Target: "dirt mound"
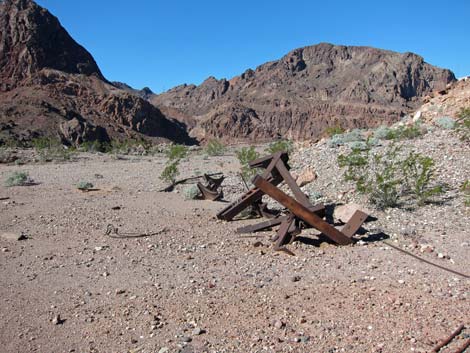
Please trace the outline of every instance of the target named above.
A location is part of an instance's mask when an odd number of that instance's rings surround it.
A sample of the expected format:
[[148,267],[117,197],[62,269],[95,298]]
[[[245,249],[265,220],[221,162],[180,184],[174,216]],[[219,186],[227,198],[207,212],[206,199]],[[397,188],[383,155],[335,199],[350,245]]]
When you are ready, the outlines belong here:
[[[47,11],[29,0],[6,0],[0,4],[0,125],[3,139],[29,139],[39,135],[64,136],[60,127],[64,122],[74,119],[81,123],[74,126],[90,126],[93,131],[98,130],[100,134],[79,134],[84,137],[109,138],[146,138],[169,139],[179,142],[191,142],[182,123],[168,119],[155,107],[143,99],[118,88],[106,81],[91,55],[72,39],[56,18]],[[70,143],[82,142],[81,139],[73,139]]]
[[242,74],[229,80],[210,77],[200,85],[181,85],[150,99],[156,106],[181,110],[182,114],[193,116],[198,122],[197,134],[201,138],[216,137],[230,139],[268,139],[278,136],[300,139],[316,138],[329,126],[340,125],[345,128],[373,126],[394,121],[409,113],[421,105],[423,97],[434,91],[443,89],[456,79],[451,71],[434,67],[424,62],[423,57],[410,53],[399,53],[366,47],[355,47],[339,46],[323,43],[317,45],[294,50],[279,60],[267,63],[253,70],[249,69]]

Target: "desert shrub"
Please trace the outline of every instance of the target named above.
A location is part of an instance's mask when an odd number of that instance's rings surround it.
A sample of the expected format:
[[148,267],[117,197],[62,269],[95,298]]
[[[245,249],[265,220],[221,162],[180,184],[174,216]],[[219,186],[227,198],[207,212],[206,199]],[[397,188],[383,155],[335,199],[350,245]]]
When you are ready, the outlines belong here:
[[94,185],[90,182],[84,181],[80,181],[77,185],[77,189],[84,191],[88,191],[92,189],[93,189]]
[[293,145],[292,141],[288,140],[281,140],[271,143],[265,151],[268,154],[273,154],[277,152],[285,152],[290,153],[293,149]]
[[388,208],[397,206],[402,181],[399,174],[401,164],[398,155],[400,148],[395,146],[391,146],[383,153],[371,153],[370,148],[364,149],[354,149],[348,154],[338,156],[338,162],[340,167],[346,167],[347,169],[344,175],[345,181],[351,181],[355,183],[357,191],[368,195],[369,201],[380,209]]
[[330,139],[328,143],[330,147],[335,147],[359,141],[364,141],[364,137],[360,129],[356,129],[346,133],[333,135],[331,139]]
[[406,157],[401,152],[402,147],[392,144],[382,153],[372,153],[369,147],[365,149],[353,148],[350,153],[338,155],[338,163],[340,167],[345,168],[344,179],[355,183],[357,191],[367,195],[370,202],[380,209],[398,206],[400,198],[406,195],[411,195],[416,202],[420,206],[428,202],[431,197],[441,194],[444,190],[442,185],[435,185],[435,164],[432,158],[411,151]]
[[198,187],[195,184],[184,189],[183,194],[185,199],[188,200],[193,200],[198,198],[200,192]]
[[335,135],[339,135],[344,133],[345,131],[342,127],[337,125],[338,126],[330,127],[326,128],[324,133],[325,133],[326,136],[331,137]]
[[241,167],[241,174],[245,180],[250,180],[257,173],[257,169],[251,169],[249,165],[250,162],[258,158],[259,158],[259,153],[256,151],[254,145],[249,147],[244,147],[237,151],[236,150],[236,155],[240,163]]
[[436,120],[436,124],[442,128],[447,129],[454,129],[456,126],[456,121],[453,119],[449,117],[441,117]]
[[13,172],[5,181],[5,187],[22,186],[27,185],[31,183],[32,181],[29,177],[28,173],[26,172]]
[[401,140],[409,139],[413,139],[418,137],[424,134],[424,131],[422,127],[419,123],[412,124],[414,125],[401,126],[397,128],[397,138]]
[[178,159],[176,160],[169,160],[169,161],[166,166],[162,172],[160,176],[160,179],[172,184],[176,181],[176,177],[179,175],[179,171],[178,167],[180,160]]
[[186,157],[188,153],[188,147],[183,145],[173,144],[166,149],[165,154],[170,161],[179,160],[180,160]]
[[385,126],[379,126],[374,132],[374,136],[376,139],[383,140],[388,140],[393,139],[394,135],[394,131],[389,127]]
[[403,173],[404,175],[406,188],[413,194],[417,201],[418,205],[423,205],[433,196],[441,194],[443,191],[442,185],[430,186],[434,178],[435,168],[435,161],[430,157],[421,155],[421,154],[410,152],[407,158],[403,162]]
[[210,140],[206,146],[205,149],[206,154],[210,156],[220,156],[224,154],[226,149],[224,145],[221,142],[217,140]]
[[73,149],[64,147],[59,139],[54,138],[50,137],[39,137],[31,140],[31,145],[38,153],[41,161],[50,161],[55,160],[62,161],[69,160],[73,154]]

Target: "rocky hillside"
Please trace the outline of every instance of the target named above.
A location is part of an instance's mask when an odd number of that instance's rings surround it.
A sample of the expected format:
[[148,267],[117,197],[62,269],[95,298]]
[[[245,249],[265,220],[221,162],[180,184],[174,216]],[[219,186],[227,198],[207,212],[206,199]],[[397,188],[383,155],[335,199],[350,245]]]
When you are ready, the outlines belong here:
[[195,120],[192,133],[200,138],[251,139],[268,139],[279,136],[297,139],[309,139],[319,137],[326,127],[339,125],[345,128],[373,126],[394,121],[414,110],[421,105],[423,97],[436,90],[443,90],[448,83],[456,80],[451,71],[434,67],[424,62],[422,57],[411,53],[399,53],[366,47],[355,47],[339,46],[323,43],[317,45],[294,50],[279,60],[267,63],[230,80],[209,78],[200,85],[184,85],[176,87],[160,95],[149,98],[151,102],[162,109],[175,109],[188,121]]
[[74,144],[87,140],[108,140],[112,138],[152,138],[186,142],[190,140],[182,123],[168,119],[156,108],[145,100],[115,86],[106,81],[92,56],[81,46],[74,41],[53,15],[30,0],[6,0],[0,3],[0,139],[27,139],[42,135],[60,136],[64,141]]

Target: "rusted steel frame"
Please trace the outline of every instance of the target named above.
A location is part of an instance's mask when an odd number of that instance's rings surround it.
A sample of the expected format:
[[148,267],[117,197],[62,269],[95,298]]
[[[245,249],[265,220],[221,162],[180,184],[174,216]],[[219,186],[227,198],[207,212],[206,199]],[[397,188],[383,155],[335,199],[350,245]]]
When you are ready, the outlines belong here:
[[433,348],[432,352],[439,352],[442,348],[450,343],[456,336],[460,334],[464,327],[464,324],[461,324],[452,334],[445,339],[441,341],[438,345]]
[[287,219],[287,216],[277,218],[268,220],[257,224],[241,227],[236,230],[237,233],[251,233],[271,228],[280,224],[286,219]]
[[343,245],[351,244],[352,240],[335,228],[319,217],[314,213],[291,197],[287,195],[276,187],[260,176],[256,176],[253,180],[254,185],[268,195],[290,210],[293,214],[306,222],[321,232],[329,238],[338,244]]
[[223,176],[219,178],[214,178],[206,174],[204,174],[204,179],[205,179],[207,184],[207,188],[213,191],[216,191],[221,185],[225,177]]
[[287,239],[289,234],[289,230],[294,222],[295,218],[294,215],[290,214],[281,224],[281,225],[277,233],[277,239],[276,243],[274,247],[274,250],[278,250],[288,243]]
[[219,199],[222,198],[223,194],[223,192],[221,191],[214,191],[209,189],[199,182],[198,181],[197,186],[202,194],[204,199],[214,201]]
[[454,353],[463,353],[469,346],[470,348],[470,339],[468,339],[462,346],[457,349]]
[[277,217],[280,213],[280,211],[274,210],[270,210],[267,205],[266,203],[261,202],[261,199],[251,205],[253,206],[252,207],[257,214],[261,217],[268,218],[273,218]]
[[360,210],[356,210],[356,211],[350,219],[343,227],[340,231],[345,235],[350,238],[356,233],[368,217],[368,215]]
[[307,196],[304,194],[285,166],[282,162],[278,161],[278,163],[276,163],[276,168],[278,171],[290,188],[294,195],[296,200],[300,203],[305,207],[310,207],[311,203]]
[[[222,210],[217,214],[217,218],[222,219],[228,221],[232,220],[234,217],[246,208],[256,202],[260,200],[264,194],[262,191],[257,188],[253,188],[244,194],[240,199],[233,203],[232,203]],[[269,178],[268,181],[274,185],[279,185],[282,181],[281,176],[276,178]]]
[[260,168],[267,169],[272,160],[273,159],[277,157],[283,160],[283,162],[287,164],[289,159],[288,154],[285,152],[276,152],[276,153],[263,157],[257,159],[250,162],[249,163],[250,168]]

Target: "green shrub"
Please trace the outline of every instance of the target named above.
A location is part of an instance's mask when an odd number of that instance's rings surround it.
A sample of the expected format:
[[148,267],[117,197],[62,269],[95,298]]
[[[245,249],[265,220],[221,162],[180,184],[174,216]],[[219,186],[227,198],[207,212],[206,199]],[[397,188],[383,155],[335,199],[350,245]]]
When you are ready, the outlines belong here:
[[455,128],[456,126],[456,121],[453,119],[449,117],[441,117],[436,120],[437,125],[441,127],[441,128],[448,129],[450,130]]
[[216,140],[210,140],[206,146],[205,148],[205,152],[210,156],[220,156],[224,154],[226,149],[225,147],[220,141]]
[[179,175],[179,171],[178,166],[180,161],[179,159],[172,161],[170,159],[166,166],[162,172],[160,176],[160,179],[172,184],[176,181],[176,177]]
[[335,135],[339,135],[344,133],[345,131],[341,126],[337,125],[338,126],[330,127],[326,128],[324,132],[325,135],[329,137],[331,137]]
[[403,172],[407,189],[416,197],[419,206],[423,205],[433,196],[441,194],[443,192],[443,188],[441,185],[431,186],[431,182],[434,180],[435,162],[431,157],[425,156],[412,152],[410,152],[407,158],[403,162]]
[[370,202],[380,209],[398,206],[400,197],[411,194],[419,206],[423,205],[433,196],[443,193],[443,188],[440,184],[432,186],[434,179],[435,166],[432,158],[412,152],[406,157],[400,154],[402,147],[393,144],[382,153],[371,153],[370,147],[365,149],[354,148],[347,154],[338,155],[338,163],[340,167],[345,168],[344,179],[355,183],[357,191],[367,195]]
[[292,141],[288,140],[281,140],[271,143],[265,151],[268,154],[273,154],[277,152],[285,152],[290,153],[293,149],[293,145]]
[[99,152],[103,153],[107,153],[111,151],[112,147],[110,143],[98,141],[96,140],[94,141],[86,141],[81,144],[80,145],[78,149],[81,151],[89,152],[94,153]]
[[186,157],[188,153],[188,147],[183,145],[174,144],[169,146],[165,152],[165,154],[170,161],[178,160],[182,159]]
[[48,137],[40,137],[32,140],[31,144],[38,153],[41,161],[49,161],[56,160],[61,161],[70,160],[73,153],[73,149],[64,147],[59,139]]
[[27,185],[31,183],[32,181],[29,177],[28,173],[26,172],[13,172],[5,181],[5,187],[22,186]]
[[93,189],[94,185],[90,182],[84,181],[80,181],[77,185],[77,189],[81,190],[82,191],[88,191],[92,189]]
[[199,189],[195,184],[184,189],[183,193],[186,200],[192,200],[197,199],[200,193]]
[[374,136],[376,139],[383,140],[389,140],[395,138],[395,132],[390,127],[384,126],[379,126],[374,132]]
[[256,151],[254,145],[249,147],[244,147],[237,151],[236,150],[236,155],[240,163],[241,167],[241,173],[246,182],[252,178],[257,173],[257,169],[251,169],[249,165],[250,162],[258,158],[259,158],[259,153]]
[[346,133],[333,135],[331,139],[330,139],[328,143],[330,147],[335,147],[343,145],[350,143],[361,141],[364,141],[364,137],[361,130],[357,129],[351,131]]
[[407,126],[401,126],[397,128],[397,138],[401,140],[409,139],[413,139],[418,137],[424,134],[424,130],[423,129],[419,123],[415,123],[415,124]]
[[60,147],[62,146],[61,142],[59,139],[50,137],[39,137],[31,140],[31,146],[37,150],[50,149]]

